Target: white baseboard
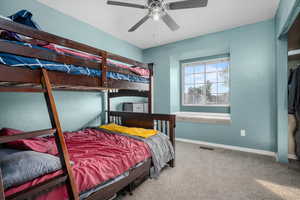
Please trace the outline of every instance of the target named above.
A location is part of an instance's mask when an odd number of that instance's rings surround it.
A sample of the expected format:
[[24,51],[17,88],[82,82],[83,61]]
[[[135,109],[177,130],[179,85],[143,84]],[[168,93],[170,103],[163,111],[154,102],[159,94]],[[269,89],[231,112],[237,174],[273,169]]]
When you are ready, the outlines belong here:
[[[263,155],[269,156],[276,157],[276,153],[271,151],[259,150],[250,148],[240,147],[230,145],[226,145],[214,143],[205,142],[196,140],[185,139],[181,138],[176,138],[176,141],[182,142],[195,144],[207,146],[209,147],[213,147],[226,149],[238,151],[251,153]],[[296,155],[290,154],[288,156],[289,159],[297,159]]]

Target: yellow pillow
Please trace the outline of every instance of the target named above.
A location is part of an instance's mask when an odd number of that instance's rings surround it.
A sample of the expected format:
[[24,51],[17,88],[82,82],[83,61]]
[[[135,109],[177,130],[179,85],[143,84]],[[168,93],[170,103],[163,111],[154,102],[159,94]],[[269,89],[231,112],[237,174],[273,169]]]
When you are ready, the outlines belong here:
[[112,123],[109,124],[100,126],[100,128],[112,131],[114,131],[127,134],[141,137],[146,138],[150,137],[157,134],[158,132],[158,131],[153,129],[135,128],[128,127],[122,126]]

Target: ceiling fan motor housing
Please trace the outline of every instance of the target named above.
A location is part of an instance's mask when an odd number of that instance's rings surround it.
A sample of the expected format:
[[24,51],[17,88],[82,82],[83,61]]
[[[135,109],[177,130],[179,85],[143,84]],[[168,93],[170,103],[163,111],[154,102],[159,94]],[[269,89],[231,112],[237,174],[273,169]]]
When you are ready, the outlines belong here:
[[148,5],[152,5],[150,4],[155,3],[161,4],[162,1],[158,0],[148,0]]
[[152,19],[157,20],[159,20],[165,13],[165,9],[163,3],[162,5],[162,1],[158,0],[148,0],[149,14],[152,18]]

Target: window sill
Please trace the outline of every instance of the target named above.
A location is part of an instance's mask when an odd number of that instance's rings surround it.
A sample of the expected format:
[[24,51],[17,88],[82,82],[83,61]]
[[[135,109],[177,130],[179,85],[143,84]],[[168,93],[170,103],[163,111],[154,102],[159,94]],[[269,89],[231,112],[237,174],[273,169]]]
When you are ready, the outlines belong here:
[[231,115],[227,113],[216,113],[198,112],[178,112],[174,113],[176,116],[176,121],[187,122],[205,123],[220,124],[230,124],[231,122]]
[[[187,107],[223,107],[228,108],[231,106],[228,104],[211,104],[213,105],[205,104],[201,104],[197,105],[193,104],[182,104],[182,106]],[[215,113],[218,114],[220,113]]]

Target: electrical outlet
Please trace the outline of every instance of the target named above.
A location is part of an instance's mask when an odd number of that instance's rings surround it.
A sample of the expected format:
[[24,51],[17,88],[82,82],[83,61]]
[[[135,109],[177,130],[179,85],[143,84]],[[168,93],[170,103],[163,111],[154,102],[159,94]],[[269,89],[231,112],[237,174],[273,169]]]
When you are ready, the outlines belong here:
[[241,129],[240,133],[242,137],[243,136],[246,136],[246,130],[245,129]]

